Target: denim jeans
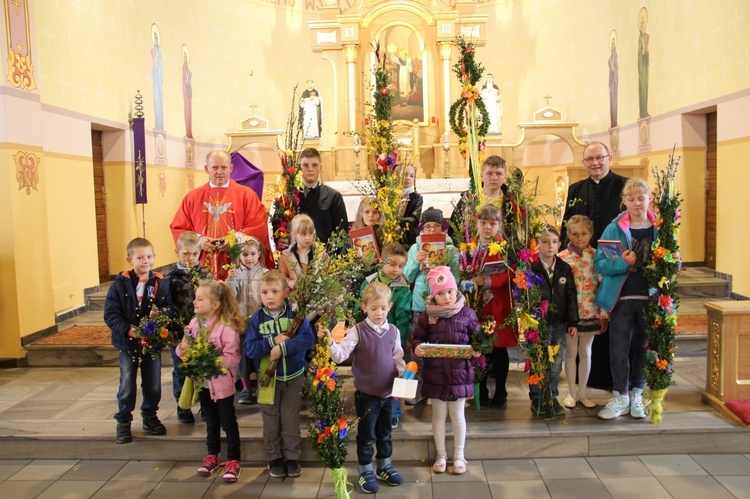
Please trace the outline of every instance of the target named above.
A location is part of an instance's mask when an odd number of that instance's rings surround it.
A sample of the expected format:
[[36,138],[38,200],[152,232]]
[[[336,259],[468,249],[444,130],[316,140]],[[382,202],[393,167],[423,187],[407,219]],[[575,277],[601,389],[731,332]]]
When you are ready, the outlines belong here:
[[141,372],[141,385],[143,400],[141,407],[141,415],[144,417],[156,415],[161,396],[161,357],[153,359],[148,355],[143,355],[138,352],[134,354],[130,352],[120,351],[119,355],[120,369],[120,382],[117,396],[118,402],[118,411],[114,417],[119,423],[130,423],[133,419],[132,413],[135,408],[137,389],[137,375],[139,367]]
[[176,402],[178,403],[185,380],[185,376],[181,369],[182,361],[176,354],[176,345],[172,345],[170,348],[170,355],[173,363],[172,378],[172,382],[173,394]]
[[[551,338],[551,346],[560,345],[560,349],[555,356],[554,363],[546,369],[549,382],[549,386],[553,398],[559,397],[559,390],[558,386],[565,352],[565,338],[567,331],[567,326],[564,322],[563,324],[547,325],[547,331]],[[530,385],[530,399],[536,403],[539,399],[540,393],[538,385]]]
[[393,406],[392,397],[376,397],[357,390],[355,394],[355,405],[356,413],[359,418],[357,438],[357,449],[358,465],[363,466],[371,466],[373,455],[373,445],[377,446],[377,459],[389,461],[392,455],[391,422],[393,415]]
[[610,337],[610,361],[613,390],[625,395],[632,388],[645,388],[645,376],[643,369],[647,346],[645,315],[648,300],[620,300],[616,305],[611,314],[609,323]]
[[227,444],[227,460],[240,460],[240,437],[234,404],[234,395],[215,401],[211,399],[209,388],[203,388],[199,393],[202,413],[206,424],[207,440],[207,448],[208,454],[220,454],[221,448],[221,428],[225,432]]

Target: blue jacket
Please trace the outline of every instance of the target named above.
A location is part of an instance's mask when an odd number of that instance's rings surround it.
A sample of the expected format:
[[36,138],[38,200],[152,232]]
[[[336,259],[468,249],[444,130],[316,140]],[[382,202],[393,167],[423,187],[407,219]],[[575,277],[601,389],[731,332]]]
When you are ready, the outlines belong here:
[[160,273],[150,272],[149,279],[145,286],[144,296],[139,307],[136,291],[138,279],[132,271],[124,271],[118,275],[110,287],[105,300],[104,313],[104,321],[111,331],[111,340],[113,345],[120,350],[132,354],[139,351],[139,341],[128,336],[129,328],[138,326],[142,317],[148,316],[153,304],[163,313],[171,317],[173,305],[170,295],[168,280],[163,278]]
[[[594,260],[594,267],[596,271],[604,276],[595,298],[595,303],[609,312],[614,308],[619,298],[622,287],[630,272],[636,272],[635,268],[629,265],[620,257],[608,259],[601,248],[597,248]],[[633,246],[630,230],[630,217],[626,210],[620,214],[607,226],[602,234],[601,239],[608,240],[619,240],[626,250],[632,250]],[[650,211],[646,214],[653,225],[654,241],[658,236],[658,231],[656,227],[656,215]]]
[[[268,355],[275,345],[274,338],[288,330],[294,321],[295,315],[288,300],[286,300],[284,309],[279,317],[275,319],[270,315],[265,307],[261,307],[251,318],[248,323],[244,346],[244,351],[247,356],[252,359],[256,366],[260,366],[262,358]],[[282,355],[277,367],[276,376],[277,381],[289,381],[303,375],[305,367],[304,362],[306,351],[314,346],[316,338],[307,319],[303,319],[301,324],[295,336],[279,345]]]
[[[403,273],[404,277],[410,282],[414,283],[412,294],[412,312],[421,312],[425,310],[424,298],[425,294],[429,295],[429,287],[427,281],[427,270],[421,270],[420,265],[416,260],[416,254],[420,251],[421,245],[421,237],[417,237],[417,241],[409,250],[406,264]],[[460,271],[459,266],[458,251],[450,237],[446,235],[446,253],[449,258],[449,264],[451,271],[458,283],[460,279]]]

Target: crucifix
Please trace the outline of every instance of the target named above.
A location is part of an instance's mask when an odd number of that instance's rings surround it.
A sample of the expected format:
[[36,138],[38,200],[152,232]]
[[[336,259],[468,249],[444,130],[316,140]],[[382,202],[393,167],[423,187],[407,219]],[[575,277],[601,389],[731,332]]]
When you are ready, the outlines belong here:
[[16,8],[16,15],[20,15],[20,10],[19,10],[21,6],[18,0],[12,0],[11,2]]
[[248,106],[252,109],[252,114],[255,115],[255,108],[260,107],[254,103]]
[[549,101],[552,97],[547,93],[548,94],[543,97],[545,100],[546,98],[546,103],[547,107],[549,105]]

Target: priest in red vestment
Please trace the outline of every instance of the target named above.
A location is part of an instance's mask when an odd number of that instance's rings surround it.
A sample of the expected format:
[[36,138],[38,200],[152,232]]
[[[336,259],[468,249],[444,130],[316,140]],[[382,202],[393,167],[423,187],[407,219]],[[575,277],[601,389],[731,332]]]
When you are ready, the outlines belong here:
[[233,168],[229,154],[222,150],[213,150],[207,156],[204,168],[209,176],[209,183],[188,193],[183,200],[170,225],[175,243],[180,234],[186,231],[193,231],[200,235],[201,246],[204,252],[214,246],[211,265],[215,278],[225,279],[228,272],[221,267],[229,262],[226,243],[221,240],[231,230],[254,236],[262,242],[265,248],[265,262],[272,266],[274,261],[269,242],[267,212],[254,191],[231,180],[230,175]]

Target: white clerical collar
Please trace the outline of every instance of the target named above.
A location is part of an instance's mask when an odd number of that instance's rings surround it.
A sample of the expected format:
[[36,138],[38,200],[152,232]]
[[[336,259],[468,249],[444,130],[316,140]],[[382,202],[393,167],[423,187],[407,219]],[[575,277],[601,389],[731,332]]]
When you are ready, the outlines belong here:
[[209,181],[209,184],[211,188],[228,188],[230,183],[229,181],[224,185],[216,185]]

